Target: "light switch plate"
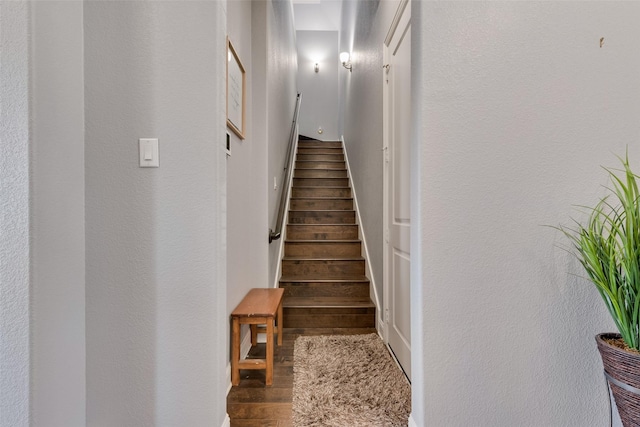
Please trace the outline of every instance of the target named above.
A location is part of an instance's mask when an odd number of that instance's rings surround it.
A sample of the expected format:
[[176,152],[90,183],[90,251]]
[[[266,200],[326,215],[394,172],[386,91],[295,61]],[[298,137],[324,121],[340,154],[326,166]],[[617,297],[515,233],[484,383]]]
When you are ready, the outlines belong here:
[[140,167],[159,167],[159,146],[157,138],[139,138],[139,163]]

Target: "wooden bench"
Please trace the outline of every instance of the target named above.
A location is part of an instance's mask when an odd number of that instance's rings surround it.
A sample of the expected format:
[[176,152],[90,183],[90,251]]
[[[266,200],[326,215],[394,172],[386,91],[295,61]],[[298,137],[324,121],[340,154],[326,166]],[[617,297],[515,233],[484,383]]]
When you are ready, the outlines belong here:
[[[240,381],[240,369],[266,369],[265,385],[270,386],[273,382],[274,335],[276,332],[278,345],[282,345],[282,327],[283,323],[282,316],[282,302],[284,289],[278,288],[253,288],[249,292],[231,314],[232,322],[232,354],[231,367],[232,385],[237,386]],[[240,333],[242,324],[250,324],[252,345],[257,345],[257,332],[266,332],[266,359],[240,359]],[[258,325],[267,325],[263,328],[259,328]]]

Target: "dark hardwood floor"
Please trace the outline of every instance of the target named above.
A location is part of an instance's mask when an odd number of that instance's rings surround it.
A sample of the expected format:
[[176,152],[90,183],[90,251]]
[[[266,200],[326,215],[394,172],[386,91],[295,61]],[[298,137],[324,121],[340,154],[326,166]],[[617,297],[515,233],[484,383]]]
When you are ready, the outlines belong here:
[[[274,359],[274,376],[273,385],[269,387],[264,386],[265,374],[264,370],[240,370],[241,380],[239,386],[232,387],[227,397],[227,411],[231,419],[231,427],[292,427],[293,352],[295,339],[302,335],[343,335],[376,333],[375,328],[285,328],[283,335],[283,346],[275,346]],[[251,349],[248,357],[263,358],[265,353],[265,344],[259,344]]]

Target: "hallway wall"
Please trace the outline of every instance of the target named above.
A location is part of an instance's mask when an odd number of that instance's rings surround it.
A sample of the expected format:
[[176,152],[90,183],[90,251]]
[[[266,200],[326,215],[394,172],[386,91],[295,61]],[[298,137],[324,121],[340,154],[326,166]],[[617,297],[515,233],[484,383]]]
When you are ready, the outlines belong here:
[[255,102],[253,94],[253,87],[256,77],[260,79],[261,75],[256,73],[253,58],[253,26],[246,24],[252,21],[253,2],[245,1],[228,3],[227,18],[228,35],[242,62],[246,72],[246,137],[243,141],[228,128],[231,140],[231,156],[227,158],[227,171],[228,175],[227,192],[228,211],[227,216],[227,289],[228,313],[232,311],[251,288],[269,286],[268,245],[266,234],[269,227],[267,213],[269,192],[267,170],[267,159],[268,143],[261,135],[260,127],[254,125],[254,112]]
[[[232,311],[250,288],[271,286],[276,262],[274,250],[278,243],[268,244],[268,230],[275,225],[273,221],[282,188],[282,176],[281,171],[287,146],[297,91],[295,82],[297,67],[294,48],[295,44],[290,0],[267,2],[231,2],[228,9],[229,36],[243,62],[247,76],[247,124],[246,139],[242,140],[231,132],[231,157],[227,159],[229,180],[228,185],[228,311]],[[274,176],[278,186],[278,190],[273,189]]]
[[[273,214],[271,206],[276,209],[282,187],[281,171],[268,169],[284,158],[269,159],[273,155],[278,156],[287,146],[296,93],[295,74],[297,70],[295,61],[280,61],[291,56],[290,48],[296,44],[293,35],[289,1],[261,2],[229,2],[227,12],[228,34],[246,70],[246,137],[243,141],[229,130],[231,137],[231,156],[227,158],[228,173],[227,196],[228,203],[227,222],[228,227],[227,266],[227,311],[229,315],[251,288],[272,286],[277,261],[270,258],[279,242],[270,245],[268,241],[268,230],[275,225],[270,221]],[[273,190],[274,175],[278,184],[278,191]]]
[[2,114],[0,129],[0,236],[0,409],[0,426],[85,426],[85,420],[84,185],[84,136],[82,30],[82,3],[12,2],[2,5],[0,16],[0,99]]
[[[270,229],[274,227],[283,184],[282,172],[285,166],[285,160],[297,94],[296,77],[298,64],[295,42],[295,31],[293,21],[293,8],[291,0],[270,0],[265,2],[254,2],[253,11],[259,10],[264,11],[265,21],[256,23],[254,30],[259,29],[254,38],[253,50],[264,52],[264,61],[256,67],[256,73],[263,68],[265,72],[259,74],[265,77],[258,83],[258,88],[253,87],[260,95],[260,102],[264,102],[264,115],[261,119],[265,127],[256,130],[262,138],[267,138],[268,156],[268,222]],[[274,279],[280,262],[279,256],[279,246],[283,240],[278,240],[269,245],[269,277]],[[273,189],[274,177],[278,185],[278,190]],[[267,230],[265,230],[264,239],[268,238]],[[256,104],[256,108],[260,108],[260,104]],[[260,39],[260,34],[266,35]]]
[[32,129],[31,148],[31,189],[32,276],[31,299],[33,315],[31,338],[33,356],[32,365],[32,421],[35,426],[65,427],[86,426],[85,250],[84,117],[83,2],[33,2],[31,6],[32,25],[31,40],[32,69],[31,81]]
[[[224,146],[225,124],[225,72],[226,2],[170,2],[84,2],[84,38],[86,139],[85,151],[86,225],[87,425],[96,426],[166,425],[221,426],[225,419],[226,372],[227,354],[220,347],[228,338],[226,283],[226,166]],[[138,141],[140,137],[159,137],[160,168],[138,168]]]
[[[3,339],[0,376],[0,424],[16,426],[155,425],[222,425],[225,418],[225,357],[218,345],[226,339],[225,234],[225,164],[222,146],[224,127],[224,62],[214,59],[225,55],[225,2],[155,3],[14,2],[3,6],[0,18],[1,99],[3,103],[2,150],[2,186],[12,195],[9,205],[2,204],[2,236],[2,265],[1,322]],[[160,137],[161,169],[138,169],[137,137],[156,136]]]
[[341,85],[340,110],[341,125],[362,220],[362,231],[366,237],[369,252],[371,268],[380,302],[380,310],[384,306],[383,295],[383,119],[382,111],[383,93],[382,79],[383,43],[400,0],[381,1],[375,0],[366,2],[346,1],[343,4],[340,51],[352,52],[353,72],[340,72]]
[[30,289],[31,285],[30,234],[30,113],[29,108],[30,74],[29,27],[30,17],[28,5],[23,2],[2,3],[0,14],[0,104],[2,112],[0,116],[0,194],[4,195],[0,201],[0,282],[0,367],[0,425],[26,427],[30,425],[30,383],[31,379],[30,364],[31,351],[30,336]]
[[[224,152],[225,116],[224,64],[226,29],[226,2],[104,2],[82,3],[48,2],[29,5],[17,1],[1,9],[2,108],[10,101],[9,117],[3,117],[2,140],[12,142],[3,152],[2,184],[12,192],[11,204],[2,204],[2,214],[13,221],[3,222],[1,250],[12,256],[2,257],[2,282],[12,287],[1,295],[3,336],[11,341],[0,353],[3,366],[11,366],[11,371],[0,373],[2,408],[0,424],[61,426],[102,425],[222,425],[225,421],[225,369],[229,356],[219,345],[228,341],[226,265],[226,162]],[[295,100],[295,38],[291,23],[290,1],[262,2],[265,34],[261,63],[271,75],[263,84],[262,111],[273,108],[261,131],[264,170],[263,185],[281,166]],[[137,140],[141,137],[160,138],[160,169],[139,169]],[[264,242],[270,210],[262,210]],[[265,207],[278,198],[262,191]],[[66,390],[51,396],[51,390]]]
[[640,132],[640,31],[636,18],[640,13],[639,3],[491,2],[417,2],[413,2],[413,47],[414,129],[412,211],[417,227],[412,236],[412,253],[420,258],[412,266],[413,360],[413,418],[418,426],[608,426],[607,394],[594,335],[615,329],[595,288],[583,278],[579,262],[558,247],[568,245],[561,233],[542,225],[570,224],[570,217],[585,218],[573,205],[591,205],[606,192],[607,177],[600,165],[619,167],[615,155],[623,155],[627,146],[633,168],[640,171],[640,150],[637,143]]
[[[302,95],[303,103],[299,116],[299,130],[302,135],[321,140],[340,140],[340,133],[338,127],[338,111],[336,107],[339,102],[338,96],[339,72],[342,67],[338,62],[339,53],[338,48],[338,31],[296,31],[296,38],[298,65],[298,72],[296,77],[298,89]],[[320,68],[318,74],[313,70],[316,62]],[[318,132],[322,128],[322,135]]]

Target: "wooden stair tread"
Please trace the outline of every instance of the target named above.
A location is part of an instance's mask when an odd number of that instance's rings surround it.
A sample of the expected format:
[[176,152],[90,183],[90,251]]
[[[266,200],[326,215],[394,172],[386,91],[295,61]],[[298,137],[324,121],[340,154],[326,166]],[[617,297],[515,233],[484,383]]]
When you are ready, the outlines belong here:
[[[338,163],[345,163],[345,161],[343,160],[319,160],[306,159],[302,160],[297,160],[298,163],[331,163],[329,164]],[[322,168],[313,168],[301,166],[298,166],[293,169],[296,170],[312,170],[316,171],[321,170],[347,170],[346,165],[345,167],[341,169],[329,168],[324,169]]]
[[[322,163],[343,163],[346,161],[345,160],[325,159],[304,159],[302,160],[297,160],[298,162],[309,163],[313,163],[317,162]],[[304,155],[306,154],[301,154]]]
[[[299,188],[297,189],[304,188],[312,188],[317,189],[321,188],[324,189],[328,188],[337,189],[348,189],[352,188],[348,185],[338,186],[327,187],[329,186],[295,186],[295,184],[293,188]],[[323,178],[293,178],[296,179],[325,179]],[[335,179],[333,178],[327,178],[330,179]],[[337,179],[342,179],[340,178],[334,178]],[[348,179],[346,178],[341,178],[344,179]]]
[[304,155],[308,154],[312,155],[319,154],[336,154],[340,155],[345,153],[342,147],[298,147],[296,154],[300,154]]
[[283,301],[283,308],[295,308],[331,307],[340,308],[344,307],[355,308],[374,308],[375,306],[369,298],[355,297],[285,297]]
[[364,257],[348,257],[350,256],[344,257],[327,257],[329,256],[321,257],[309,258],[299,257],[285,256],[281,259],[284,261],[364,261]]
[[297,226],[312,227],[326,227],[345,226],[354,226],[358,224],[331,223],[312,224],[306,223],[289,223],[286,225],[290,226],[294,226],[299,227]]
[[[294,177],[294,180],[300,181],[304,180],[307,181],[325,181],[329,182],[338,180],[342,181],[346,180],[348,182],[349,178],[347,177],[338,177],[340,178],[332,177],[327,177],[324,176],[320,177]],[[324,171],[327,169],[316,169],[320,171]],[[339,172],[339,169],[328,169],[334,171],[338,170]],[[309,187],[314,187],[313,185],[309,185]],[[338,185],[333,185],[336,186],[341,187]]]
[[[294,169],[312,169],[323,170],[327,169],[336,170],[347,170],[346,166],[345,161],[329,160],[297,160]],[[320,163],[327,165],[324,169],[318,165]],[[340,166],[337,164],[342,164],[342,167],[327,167],[330,166]]]
[[[351,188],[348,186],[326,186],[320,188],[327,189],[338,189]],[[314,189],[316,190],[320,187],[314,186],[298,186],[295,188],[300,189]],[[333,178],[325,178],[328,179],[335,179]]]
[[354,210],[350,209],[346,209],[348,208],[342,209],[330,209],[332,210],[326,209],[319,209],[316,207],[310,207],[307,209],[301,209],[300,207],[296,207],[295,211],[290,210],[290,212],[330,212],[335,211],[350,212]]
[[322,201],[335,200],[353,200],[353,197],[330,197],[324,196],[326,197],[291,197],[291,200],[312,200],[314,201],[318,200]]
[[337,209],[339,210],[333,209],[323,209],[303,210],[298,209],[292,210],[290,208],[289,212],[324,212],[322,213],[329,212],[355,212],[355,210],[353,209],[341,209],[343,210]]
[[368,283],[369,279],[365,276],[361,275],[342,275],[338,276],[332,275],[328,275],[324,276],[320,275],[316,275],[310,279],[308,275],[302,276],[298,276],[290,275],[286,276],[282,275],[279,282],[289,282],[310,283],[321,282],[332,283],[336,283],[357,282]]
[[286,239],[285,242],[290,243],[318,244],[322,245],[331,244],[343,244],[356,243],[360,243],[361,241],[360,239],[338,240],[316,239],[297,240],[291,239]]
[[[333,223],[311,224],[299,223],[288,223],[287,225],[291,226],[300,227],[314,227],[329,228],[338,226],[343,227],[341,226],[348,227],[354,227],[358,225],[359,224],[355,224]],[[304,211],[307,212],[309,211]]]
[[298,147],[298,149],[297,153],[300,153],[300,150],[306,151],[309,150],[328,150],[332,153],[339,152],[339,153],[343,153],[342,147]]

